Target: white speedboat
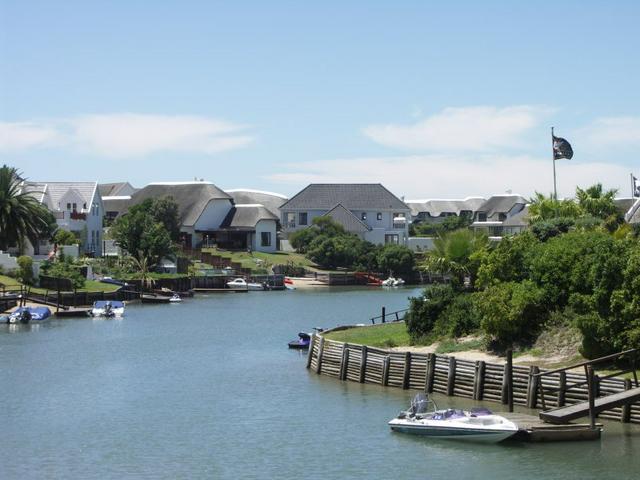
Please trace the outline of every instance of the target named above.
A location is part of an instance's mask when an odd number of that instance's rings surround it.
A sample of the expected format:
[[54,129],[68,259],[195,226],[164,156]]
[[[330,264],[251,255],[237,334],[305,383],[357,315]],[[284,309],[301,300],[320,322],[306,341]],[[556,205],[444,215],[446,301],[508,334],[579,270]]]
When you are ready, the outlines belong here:
[[393,287],[402,286],[406,283],[403,279],[390,276],[385,280],[381,282],[381,285],[385,287]]
[[122,317],[124,314],[125,305],[124,302],[115,300],[111,301],[102,300],[94,302],[93,306],[89,312],[90,315],[94,317],[104,317],[109,318],[118,317]]
[[[504,417],[494,414],[486,408],[476,408],[469,411],[454,409],[438,410],[434,403],[422,394],[418,394],[414,399],[409,410],[401,412],[398,416],[390,421],[389,425],[393,431],[426,436],[441,439],[450,439],[491,443],[496,443],[512,436],[518,431],[517,425]],[[429,403],[433,405],[433,411],[427,412]]]
[[229,288],[236,289],[244,289],[258,291],[266,290],[265,285],[266,284],[254,282],[248,282],[242,278],[237,278],[233,280],[226,283]]
[[176,293],[169,299],[169,303],[178,303],[182,302],[182,299],[179,294]]

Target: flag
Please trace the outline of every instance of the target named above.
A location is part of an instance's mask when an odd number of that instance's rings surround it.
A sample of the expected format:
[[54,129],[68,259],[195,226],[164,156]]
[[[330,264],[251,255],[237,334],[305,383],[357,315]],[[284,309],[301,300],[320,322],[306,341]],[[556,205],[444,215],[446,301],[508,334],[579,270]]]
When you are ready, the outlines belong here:
[[573,151],[571,146],[567,140],[563,138],[559,137],[553,136],[553,148],[554,160],[565,158],[567,159],[571,159],[573,155]]
[[633,196],[636,197],[640,197],[640,183],[637,177],[636,177],[632,175],[633,187]]

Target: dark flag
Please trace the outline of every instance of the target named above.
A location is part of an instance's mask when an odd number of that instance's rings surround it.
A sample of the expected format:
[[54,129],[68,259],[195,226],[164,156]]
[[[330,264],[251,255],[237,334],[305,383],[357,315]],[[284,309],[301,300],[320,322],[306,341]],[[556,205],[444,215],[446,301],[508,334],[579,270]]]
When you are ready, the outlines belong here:
[[632,175],[633,189],[633,196],[636,197],[640,197],[640,183],[637,177],[636,177]]
[[561,158],[571,159],[573,155],[573,151],[571,146],[567,140],[563,138],[559,137],[553,136],[553,146],[554,160],[563,159]]

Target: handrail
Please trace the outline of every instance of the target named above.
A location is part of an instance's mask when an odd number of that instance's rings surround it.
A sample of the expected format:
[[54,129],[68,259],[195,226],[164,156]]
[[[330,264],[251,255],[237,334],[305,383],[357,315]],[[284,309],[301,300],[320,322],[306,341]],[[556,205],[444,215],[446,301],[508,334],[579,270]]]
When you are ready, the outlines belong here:
[[383,312],[380,316],[373,317],[370,319],[373,325],[374,324],[376,320],[382,319],[382,323],[386,323],[386,318],[390,316],[395,316],[395,320],[389,320],[392,321],[400,321],[401,319],[398,314],[406,312],[410,310],[410,308],[406,308],[401,310],[396,311],[387,313],[386,314],[385,309],[383,306]]
[[634,348],[613,354],[603,357],[569,366],[542,372],[531,375],[534,377],[539,377],[552,374],[557,373],[564,371],[597,363],[604,361],[613,359],[629,353],[640,351],[638,348]]

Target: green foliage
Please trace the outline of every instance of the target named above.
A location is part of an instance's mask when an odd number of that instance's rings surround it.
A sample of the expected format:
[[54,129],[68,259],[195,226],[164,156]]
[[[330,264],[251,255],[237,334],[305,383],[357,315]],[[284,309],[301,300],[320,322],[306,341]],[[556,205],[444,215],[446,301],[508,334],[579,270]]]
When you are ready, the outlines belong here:
[[330,268],[343,267],[350,267],[357,261],[361,240],[353,235],[330,236],[318,235],[307,248],[307,254],[308,258],[319,265]]
[[41,269],[42,273],[48,276],[56,278],[66,278],[71,280],[74,289],[82,289],[85,285],[86,278],[81,274],[79,266],[75,265],[70,257],[61,256],[56,260],[52,262],[47,261],[43,262]]
[[616,216],[618,211],[614,201],[618,190],[612,189],[604,191],[602,184],[598,183],[584,190],[579,187],[576,188],[576,199],[581,209],[587,214],[600,219],[606,219],[611,216]]
[[551,238],[568,232],[576,223],[576,219],[569,217],[557,217],[546,220],[540,221],[531,225],[531,232],[541,241],[545,241]]
[[[177,205],[174,209],[171,203],[175,203],[169,198],[164,199],[148,199],[141,203],[130,208],[127,214],[117,218],[110,230],[110,232],[121,248],[128,252],[134,258],[139,261],[143,260],[150,266],[157,264],[163,257],[172,256],[174,252],[170,229],[177,223]],[[168,218],[155,215],[171,215],[176,217]]]
[[522,281],[528,277],[529,266],[533,252],[538,243],[536,237],[528,232],[525,232],[519,235],[506,237],[501,240],[494,249],[485,251],[479,260],[479,264],[477,275],[476,287],[481,289],[502,281]]
[[442,222],[433,223],[423,222],[410,225],[410,235],[415,236],[437,236],[457,230],[467,228],[472,222],[472,215],[462,215],[458,216],[454,215],[446,217]]
[[493,285],[478,294],[476,304],[481,319],[481,326],[484,332],[490,336],[499,346],[507,346],[517,342],[528,342],[535,338],[546,318],[546,307],[544,299],[544,291],[529,279],[519,283],[515,282],[506,282]]
[[431,334],[438,318],[453,301],[455,297],[454,289],[449,285],[431,285],[423,290],[422,296],[410,298],[410,305],[409,310],[405,318],[408,333],[414,341]]
[[58,229],[55,233],[53,238],[53,242],[58,245],[72,245],[78,243],[78,240],[75,234],[67,230],[62,229]]
[[529,222],[532,224],[543,221],[548,221],[555,218],[577,218],[583,214],[582,210],[576,202],[570,199],[555,200],[551,195],[547,197],[537,191],[534,197],[530,199],[529,212]]
[[22,180],[18,171],[14,168],[3,165],[0,169],[0,250],[6,250],[10,247],[17,246],[22,250],[27,239],[34,245],[39,238],[49,238],[56,222],[52,215],[47,208],[38,202],[34,194],[23,191],[22,186]]
[[19,279],[25,284],[30,285],[33,283],[33,261],[31,257],[27,256],[19,256],[17,262],[19,267],[18,274]]
[[330,237],[333,236],[343,236],[348,234],[341,225],[334,221],[331,217],[325,216],[320,216],[313,219],[312,225],[307,228],[292,233],[289,238],[290,243],[293,248],[300,253],[307,253],[308,248],[315,239],[320,236]]
[[475,293],[462,293],[454,297],[452,301],[441,313],[434,324],[433,331],[437,336],[441,336],[455,338],[475,332],[480,328],[481,322],[481,318],[475,303]]
[[409,274],[412,272],[415,265],[415,257],[413,251],[402,245],[390,244],[386,244],[378,250],[376,257],[379,272],[392,272],[397,275],[404,275]]
[[171,195],[161,198],[155,199],[150,203],[149,210],[150,213],[156,221],[162,223],[170,238],[173,242],[177,242],[179,238],[180,232],[179,207]]

